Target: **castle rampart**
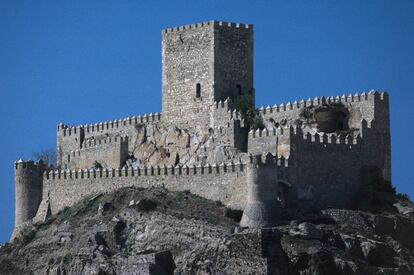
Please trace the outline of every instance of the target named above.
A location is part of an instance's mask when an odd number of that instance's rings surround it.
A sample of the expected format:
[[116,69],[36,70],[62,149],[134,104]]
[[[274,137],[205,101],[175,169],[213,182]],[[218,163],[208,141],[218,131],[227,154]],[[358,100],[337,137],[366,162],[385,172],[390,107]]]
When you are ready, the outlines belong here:
[[45,172],[43,180],[44,181],[43,198],[49,198],[52,215],[72,205],[86,196],[91,195],[110,192],[123,187],[131,186],[148,188],[158,186],[163,186],[171,190],[181,191],[188,190],[193,193],[207,198],[213,200],[217,200],[234,207],[241,208],[244,202],[245,194],[245,164],[240,164],[231,163],[227,164],[216,164],[203,166],[181,167],[176,167],[172,166],[168,167],[146,167],[135,169],[103,169],[57,170]]

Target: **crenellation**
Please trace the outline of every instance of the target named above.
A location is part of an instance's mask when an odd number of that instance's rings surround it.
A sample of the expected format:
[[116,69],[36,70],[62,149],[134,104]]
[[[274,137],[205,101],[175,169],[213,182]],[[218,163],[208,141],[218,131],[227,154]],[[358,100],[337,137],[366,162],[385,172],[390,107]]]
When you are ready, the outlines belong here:
[[79,133],[81,130],[85,130],[85,132],[89,133],[103,131],[111,129],[114,129],[131,126],[141,123],[160,122],[162,118],[162,114],[158,112],[155,113],[145,114],[143,116],[139,115],[111,121],[99,122],[93,124],[89,124],[76,126],[69,126],[62,123],[59,123],[57,127],[59,132],[63,130],[63,136],[68,136]]
[[214,21],[210,21],[198,23],[176,27],[163,29],[161,32],[163,34],[178,32],[189,30],[192,30],[208,26],[217,26],[221,27],[238,28],[252,29],[254,25],[248,24],[236,23],[220,21],[216,21],[212,20]]
[[381,93],[372,90],[367,93],[365,92],[359,93],[353,94],[355,95],[349,94],[347,97],[344,93],[341,97],[340,95],[327,97],[329,98],[327,100],[325,96],[319,97],[315,97],[313,100],[309,98],[306,101],[302,99],[298,101],[294,101],[292,105],[290,102],[278,104],[280,105],[275,104],[271,107],[269,106],[265,108],[262,106],[257,109],[260,113],[265,114],[282,112],[296,109],[300,109],[304,107],[317,106],[321,105],[324,102],[334,102],[332,103],[341,102],[361,102],[373,100],[379,100],[383,101],[388,99],[388,92],[382,92]]
[[127,167],[120,168],[113,168],[109,169],[105,168],[99,169],[94,168],[86,169],[70,169],[62,170],[58,169],[45,171],[43,174],[43,180],[83,179],[114,177],[118,178],[125,177],[135,177],[158,176],[180,176],[191,175],[190,171],[194,171],[194,174],[212,174],[231,173],[243,171],[244,167],[247,163],[239,162],[237,163],[231,162],[229,163],[223,163],[219,164],[215,163],[208,163],[204,165],[194,165],[190,167],[186,165],[168,166],[145,166],[138,168]]

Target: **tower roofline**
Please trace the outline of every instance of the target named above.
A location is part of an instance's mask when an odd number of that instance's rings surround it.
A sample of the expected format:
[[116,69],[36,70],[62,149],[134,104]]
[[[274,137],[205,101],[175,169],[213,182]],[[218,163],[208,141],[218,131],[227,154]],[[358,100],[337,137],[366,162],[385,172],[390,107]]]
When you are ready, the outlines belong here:
[[162,29],[161,33],[167,33],[189,29],[193,29],[202,27],[207,26],[213,26],[211,25],[218,26],[226,26],[236,28],[248,28],[253,29],[253,24],[239,23],[230,22],[222,21],[210,20],[212,21],[209,21],[187,25],[185,25],[174,27]]

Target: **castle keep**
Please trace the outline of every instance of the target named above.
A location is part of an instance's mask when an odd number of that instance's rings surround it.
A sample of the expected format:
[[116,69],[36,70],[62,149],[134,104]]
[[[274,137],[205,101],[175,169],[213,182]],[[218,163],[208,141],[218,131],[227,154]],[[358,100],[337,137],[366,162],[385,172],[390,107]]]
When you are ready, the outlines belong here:
[[255,109],[255,92],[253,84],[253,25],[211,21],[203,23],[162,30],[162,112],[136,116],[88,125],[71,126],[61,123],[57,125],[57,164],[53,167],[31,161],[16,161],[15,166],[16,204],[16,220],[14,236],[18,234],[20,226],[32,221],[41,221],[88,196],[109,192],[128,186],[146,187],[163,186],[171,190],[186,190],[209,199],[220,201],[230,207],[244,210],[241,226],[255,227],[272,226],[282,211],[294,205],[312,205],[317,208],[338,207],[350,208],[357,193],[366,184],[379,178],[390,181],[391,175],[391,160],[388,94],[373,91],[349,95],[321,97]]

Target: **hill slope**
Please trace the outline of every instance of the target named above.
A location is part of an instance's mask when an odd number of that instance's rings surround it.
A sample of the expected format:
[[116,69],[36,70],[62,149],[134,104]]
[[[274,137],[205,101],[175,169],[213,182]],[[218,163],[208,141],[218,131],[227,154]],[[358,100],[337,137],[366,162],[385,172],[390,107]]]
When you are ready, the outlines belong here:
[[177,274],[379,274],[414,274],[414,238],[413,205],[407,201],[399,203],[400,213],[372,213],[348,210],[330,209],[319,212],[299,212],[284,220],[276,228],[261,230],[238,229],[239,212],[227,209],[220,203],[204,199],[186,192],[172,192],[161,188],[147,189],[126,188],[113,193],[89,198],[49,219],[46,223],[35,225],[16,241],[0,248],[0,274],[135,274],[171,274],[173,270]]

